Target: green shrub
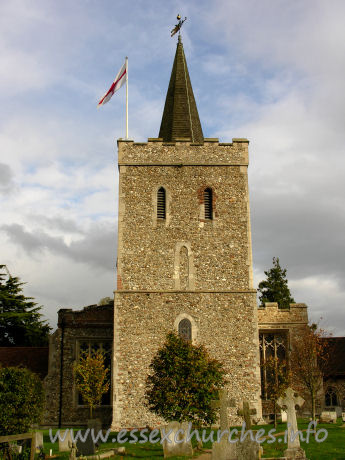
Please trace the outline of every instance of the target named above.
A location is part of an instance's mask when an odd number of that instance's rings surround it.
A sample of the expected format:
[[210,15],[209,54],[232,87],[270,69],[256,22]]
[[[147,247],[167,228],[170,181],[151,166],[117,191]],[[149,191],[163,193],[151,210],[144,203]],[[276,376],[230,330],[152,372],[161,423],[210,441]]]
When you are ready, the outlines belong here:
[[194,345],[190,342],[180,338],[177,334],[169,333],[164,344],[154,357],[150,365],[151,373],[146,380],[146,404],[150,410],[168,421],[192,421],[195,425],[210,424],[215,422],[217,414],[216,409],[212,407],[211,401],[218,398],[218,391],[226,384],[225,373],[222,363],[210,357],[205,347],[201,345]]
[[28,432],[32,424],[39,422],[43,409],[44,395],[42,383],[38,376],[27,369],[21,368],[10,367],[8,368],[0,368],[0,435],[10,435]]

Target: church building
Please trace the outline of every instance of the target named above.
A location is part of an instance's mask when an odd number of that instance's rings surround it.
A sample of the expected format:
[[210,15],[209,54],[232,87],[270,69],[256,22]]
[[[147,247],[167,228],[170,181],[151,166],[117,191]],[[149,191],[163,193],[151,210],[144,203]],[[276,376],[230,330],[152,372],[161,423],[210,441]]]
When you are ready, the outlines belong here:
[[248,166],[248,140],[235,138],[229,143],[220,143],[218,139],[204,138],[180,36],[179,37],[158,138],[149,138],[147,143],[118,140],[119,185],[118,256],[117,266],[118,278],[114,309],[113,386],[113,429],[129,426],[152,426],[160,421],[143,406],[145,382],[153,356],[163,343],[168,332],[174,330],[194,342],[204,344],[212,356],[223,362],[227,371],[229,394],[236,399],[247,399],[261,415],[258,328],[256,292],[253,286],[251,237],[247,170]]
[[258,309],[253,280],[250,214],[248,184],[248,139],[238,138],[224,144],[215,138],[204,138],[182,43],[179,36],[158,137],[141,144],[127,139],[118,139],[119,195],[117,281],[114,304],[86,307],[80,311],[65,309],[59,311],[58,328],[51,337],[49,353],[49,370],[45,382],[47,400],[44,424],[68,426],[85,424],[89,412],[81,399],[74,382],[73,366],[82,351],[101,349],[105,352],[111,372],[111,388],[94,415],[101,418],[104,425],[113,428],[154,426],[164,422],[146,408],[144,402],[145,382],[153,356],[163,344],[168,332],[174,331],[193,343],[205,345],[211,356],[220,360],[227,372],[227,389],[229,397],[235,399],[237,407],[229,408],[231,424],[241,422],[236,413],[245,399],[256,412],[255,419],[261,419],[265,401],[261,383],[265,377],[260,371],[260,360],[269,354],[286,358],[299,332],[308,322],[307,307],[303,304],[292,304],[289,309],[279,309],[277,304],[268,304]]

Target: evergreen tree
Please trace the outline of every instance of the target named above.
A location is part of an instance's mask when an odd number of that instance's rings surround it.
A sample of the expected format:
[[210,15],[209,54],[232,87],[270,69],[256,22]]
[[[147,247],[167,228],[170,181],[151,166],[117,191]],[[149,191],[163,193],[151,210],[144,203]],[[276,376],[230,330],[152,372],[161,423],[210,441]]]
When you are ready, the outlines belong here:
[[0,289],[0,346],[45,346],[48,342],[48,336],[51,329],[47,323],[41,320],[42,314],[40,313],[41,307],[37,307],[37,303],[33,302],[31,297],[24,296],[22,287],[25,283],[20,282],[19,277],[14,277],[4,272],[6,265],[0,265]]
[[148,376],[146,383],[146,401],[150,410],[168,421],[190,421],[198,425],[215,423],[216,418],[216,410],[211,407],[211,400],[218,398],[218,390],[225,385],[225,370],[220,362],[210,357],[202,345],[197,346],[173,333],[168,333],[165,344],[158,351],[150,365],[152,374]]
[[288,281],[286,278],[286,269],[282,269],[279,262],[279,257],[273,259],[273,267],[269,270],[264,272],[267,277],[267,279],[260,282],[258,288],[260,294],[259,298],[262,306],[266,302],[277,302],[279,308],[289,308],[290,303],[295,303],[295,302],[291,295],[288,285]]

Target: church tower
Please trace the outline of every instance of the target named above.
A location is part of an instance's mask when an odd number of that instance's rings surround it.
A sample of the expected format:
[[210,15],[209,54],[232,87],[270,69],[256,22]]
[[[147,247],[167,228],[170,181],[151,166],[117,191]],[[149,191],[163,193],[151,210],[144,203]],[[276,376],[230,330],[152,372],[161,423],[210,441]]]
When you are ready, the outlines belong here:
[[[243,400],[248,400],[257,411],[257,417],[261,417],[259,352],[256,292],[253,288],[251,236],[248,187],[248,140],[234,138],[231,143],[221,143],[216,138],[204,138],[190,79],[182,43],[179,37],[158,138],[150,138],[144,144],[120,139],[118,143],[119,193],[117,287],[115,294],[114,324],[113,401],[113,419],[112,428],[153,426],[162,421],[144,407],[145,380],[149,371],[149,364],[169,331],[175,331],[195,343],[203,343],[211,355],[221,361],[227,371],[228,393],[240,407]],[[230,408],[229,413],[235,422],[237,409]]]

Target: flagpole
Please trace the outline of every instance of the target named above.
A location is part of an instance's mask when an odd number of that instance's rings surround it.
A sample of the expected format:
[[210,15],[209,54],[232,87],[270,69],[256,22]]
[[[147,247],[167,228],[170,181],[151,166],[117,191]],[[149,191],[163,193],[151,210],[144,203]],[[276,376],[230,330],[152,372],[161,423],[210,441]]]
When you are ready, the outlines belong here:
[[126,78],[127,76],[126,81],[126,139],[128,139],[128,57],[126,57]]

